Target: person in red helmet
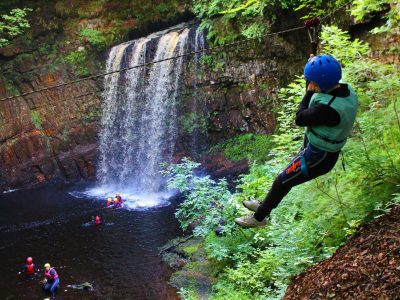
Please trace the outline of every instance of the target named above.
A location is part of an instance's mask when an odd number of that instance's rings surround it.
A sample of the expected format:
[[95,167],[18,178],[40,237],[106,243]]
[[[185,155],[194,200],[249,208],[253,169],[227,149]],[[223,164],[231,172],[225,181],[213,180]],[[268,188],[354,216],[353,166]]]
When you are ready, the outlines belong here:
[[101,217],[98,215],[94,216],[96,217],[92,216],[91,221],[93,225],[101,225],[103,223]]
[[33,278],[40,270],[36,268],[35,263],[34,265],[32,257],[28,257],[26,260],[26,263],[22,271],[21,270],[18,274],[24,273],[28,278]]

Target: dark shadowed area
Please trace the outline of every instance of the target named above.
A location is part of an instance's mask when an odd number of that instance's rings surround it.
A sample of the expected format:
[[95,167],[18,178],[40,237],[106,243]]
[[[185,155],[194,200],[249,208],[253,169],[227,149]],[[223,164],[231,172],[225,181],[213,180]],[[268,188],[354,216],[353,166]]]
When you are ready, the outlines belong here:
[[[178,299],[177,292],[167,284],[169,274],[158,255],[158,248],[181,233],[173,215],[176,205],[173,200],[170,206],[139,211],[129,211],[121,209],[104,208],[105,202],[88,199],[76,199],[67,193],[77,188],[46,187],[32,190],[22,190],[0,195],[0,252],[1,262],[0,299],[42,299],[46,297],[39,282],[43,279],[42,271],[38,277],[28,282],[22,275],[17,274],[23,267],[27,257],[32,256],[40,270],[47,261],[55,267],[60,277],[60,286],[55,299]],[[88,281],[95,287],[93,291],[72,289],[66,285],[80,284]],[[91,216],[97,214],[102,217],[105,224],[98,226],[92,226],[84,223],[90,222]]]

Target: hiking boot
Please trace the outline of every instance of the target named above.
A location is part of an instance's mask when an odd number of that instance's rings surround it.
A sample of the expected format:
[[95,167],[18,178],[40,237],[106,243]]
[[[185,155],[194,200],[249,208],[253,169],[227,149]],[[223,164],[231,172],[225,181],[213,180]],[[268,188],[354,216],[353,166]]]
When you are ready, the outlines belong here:
[[248,216],[237,218],[235,219],[235,223],[240,226],[244,228],[258,228],[265,227],[267,223],[266,219],[262,220],[261,222],[257,221],[254,217],[254,215],[250,215]]
[[260,202],[258,200],[248,201],[250,200],[245,200],[244,202],[243,200],[243,205],[248,209],[251,211],[256,212],[259,206],[260,206]]

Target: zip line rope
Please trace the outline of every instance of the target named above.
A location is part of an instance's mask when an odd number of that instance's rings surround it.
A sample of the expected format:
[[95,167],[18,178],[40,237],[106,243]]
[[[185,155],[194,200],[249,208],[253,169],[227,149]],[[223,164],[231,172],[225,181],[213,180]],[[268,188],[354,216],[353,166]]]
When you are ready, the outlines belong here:
[[[121,72],[123,72],[138,68],[146,67],[154,64],[177,59],[202,53],[214,52],[216,50],[226,49],[235,46],[252,41],[257,40],[271,36],[274,36],[299,30],[307,28],[307,26],[300,26],[296,27],[271,33],[268,33],[261,36],[246,38],[233,42],[222,45],[196,50],[179,55],[173,56],[163,59],[140,64],[128,67],[122,68],[118,70],[107,72],[97,74],[63,83],[34,90],[17,95],[1,98],[0,101],[5,101],[34,94],[52,89],[63,87],[68,85],[72,85],[77,83],[110,75]],[[335,13],[342,8],[351,2],[348,2],[340,6],[331,12],[324,16],[320,18],[321,21],[324,20]]]
[[42,92],[48,90],[78,83],[84,81],[98,78],[138,68],[146,67],[154,64],[177,59],[193,55],[212,51],[227,48],[238,45],[242,43],[258,39],[269,36],[277,35],[288,32],[294,31],[305,28],[305,25],[300,27],[290,29],[264,35],[260,37],[256,37],[244,39],[231,43],[227,44],[193,51],[159,60],[149,62],[141,64],[123,68],[118,70],[107,72],[101,73],[94,75],[71,81],[35,90],[18,95],[11,96],[0,99],[2,101],[10,100],[15,98],[27,96],[35,93]]

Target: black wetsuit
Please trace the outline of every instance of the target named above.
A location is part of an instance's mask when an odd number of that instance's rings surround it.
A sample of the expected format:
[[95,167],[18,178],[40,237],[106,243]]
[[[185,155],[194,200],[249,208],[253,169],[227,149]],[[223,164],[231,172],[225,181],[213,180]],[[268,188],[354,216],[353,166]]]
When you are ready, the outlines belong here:
[[[321,150],[307,142],[305,137],[304,147],[286,168],[283,172],[278,175],[274,181],[272,186],[265,199],[258,209],[254,216],[256,220],[261,221],[270,214],[270,213],[281,201],[293,187],[327,173],[334,167],[338,159],[340,151],[336,152],[329,152]],[[319,125],[336,126],[340,123],[340,117],[338,112],[328,105],[322,104],[318,104],[311,108],[308,107],[312,96],[315,92],[307,91],[300,104],[296,116],[296,125],[301,126],[315,126]],[[342,84],[337,88],[328,94],[339,97],[346,97],[351,94],[346,84]],[[301,166],[302,161],[306,163],[307,167],[305,171]]]

